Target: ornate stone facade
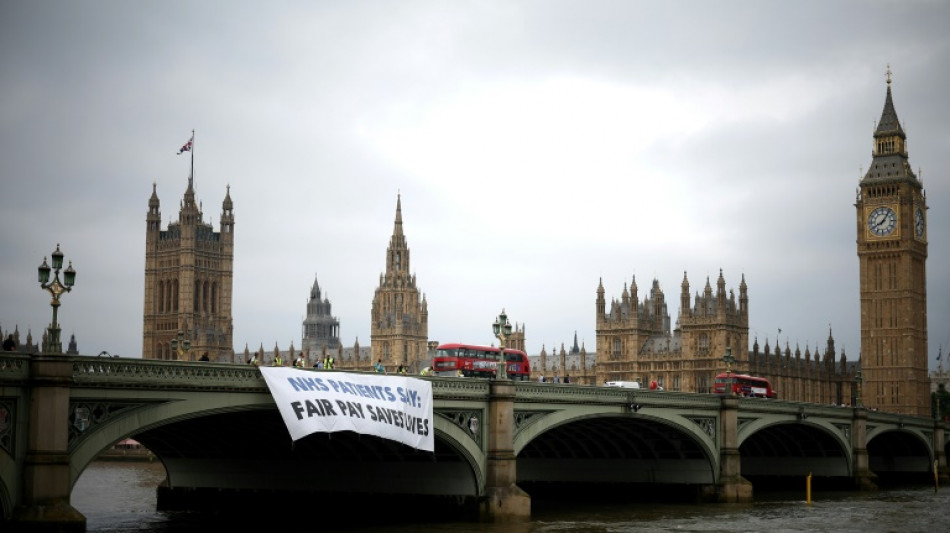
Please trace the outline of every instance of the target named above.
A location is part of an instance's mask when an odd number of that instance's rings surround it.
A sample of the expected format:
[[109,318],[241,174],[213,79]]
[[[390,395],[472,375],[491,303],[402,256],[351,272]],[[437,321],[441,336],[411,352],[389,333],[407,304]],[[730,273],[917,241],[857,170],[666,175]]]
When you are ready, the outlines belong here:
[[380,281],[373,298],[371,316],[371,341],[372,361],[381,360],[390,372],[400,365],[407,365],[411,373],[418,373],[427,357],[428,323],[427,299],[418,291],[415,274],[410,274],[410,255],[403,229],[401,206],[401,196],[397,196],[397,203],[394,229],[386,255],[386,271],[380,275]]
[[303,328],[301,349],[306,353],[321,353],[324,349],[333,350],[338,349],[340,345],[339,336],[339,320],[332,316],[331,304],[328,298],[321,298],[321,291],[316,276],[310,292],[310,298],[307,304],[307,314],[303,324]]
[[[222,206],[219,232],[215,232],[211,224],[204,222],[200,205],[196,204],[193,177],[189,177],[177,221],[169,223],[167,230],[161,230],[160,204],[155,185],[148,203],[146,241],[143,346],[143,359],[175,359],[198,360],[206,351],[211,361],[231,361],[233,357],[232,307],[234,215],[228,187]],[[191,344],[191,349],[180,356],[170,346],[180,329]]]
[[885,105],[875,132],[872,162],[859,185],[856,202],[857,253],[860,265],[861,363],[864,383],[863,400],[868,407],[894,412],[930,416],[930,409],[927,346],[926,264],[927,252],[927,205],[922,183],[914,173],[909,162],[905,133],[898,119],[892,99],[890,71],[888,69]]
[[657,279],[653,281],[649,294],[639,301],[637,282],[634,278],[628,291],[626,284],[619,299],[613,299],[608,313],[602,279],[597,289],[596,312],[597,356],[596,382],[623,381],[656,382],[669,389],[705,393],[711,392],[715,375],[723,369],[723,355],[728,347],[735,355],[744,352],[748,343],[748,303],[747,288],[743,276],[738,302],[733,291],[726,292],[724,277],[720,271],[715,294],[707,277],[703,293],[697,292],[692,306],[688,279],[685,273],[681,284],[680,311],[675,330],[671,332],[671,320],[664,294]]
[[[638,288],[634,278],[629,291],[626,285],[619,299],[613,299],[608,313],[602,281],[597,290],[597,325],[596,384],[608,381],[638,381],[645,386],[653,381],[668,390],[705,393],[712,393],[715,375],[728,371],[757,375],[768,378],[782,399],[834,404],[849,404],[856,400],[855,365],[849,365],[844,354],[836,363],[833,337],[830,332],[823,358],[816,346],[814,360],[808,347],[803,361],[800,349],[796,348],[794,358],[788,345],[782,352],[777,343],[772,353],[767,340],[762,352],[756,339],[752,349],[748,351],[748,288],[743,275],[740,283],[738,300],[733,290],[728,291],[721,271],[714,291],[708,278],[702,291],[690,296],[690,285],[685,272],[681,285],[679,316],[673,330],[664,294],[657,280],[653,281],[649,295],[638,301]],[[728,349],[736,361],[727,368],[724,358]],[[562,345],[560,368],[567,368],[565,351]],[[578,370],[586,368],[585,356]],[[580,375],[581,383],[588,377]]]

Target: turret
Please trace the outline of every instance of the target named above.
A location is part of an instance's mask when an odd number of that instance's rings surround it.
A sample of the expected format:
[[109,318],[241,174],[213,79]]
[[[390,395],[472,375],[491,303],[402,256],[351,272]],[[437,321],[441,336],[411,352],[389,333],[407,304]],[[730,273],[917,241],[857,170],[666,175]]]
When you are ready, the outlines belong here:
[[680,315],[685,318],[689,316],[689,296],[690,298],[689,289],[689,284],[686,271],[684,271],[684,275],[681,284],[680,307]]
[[739,310],[741,319],[744,324],[748,324],[748,294],[746,281],[745,281],[744,272],[741,277],[739,303]]
[[233,241],[234,218],[233,211],[233,203],[230,196],[230,185],[227,185],[226,191],[226,196],[222,203],[222,212],[220,221],[221,225],[222,238]]
[[726,298],[727,298],[724,279],[722,270],[721,268],[717,282],[717,313],[722,317],[724,317],[726,310]]
[[160,213],[160,204],[156,189],[156,183],[153,182],[153,190],[148,202],[147,225],[147,240],[157,239],[160,231],[161,214]]
[[631,312],[634,317],[638,316],[639,311],[639,307],[638,286],[634,275],[631,282],[631,299],[632,301]]
[[599,322],[604,319],[605,311],[606,313],[605,291],[601,276],[598,286],[597,290],[596,309],[596,320]]

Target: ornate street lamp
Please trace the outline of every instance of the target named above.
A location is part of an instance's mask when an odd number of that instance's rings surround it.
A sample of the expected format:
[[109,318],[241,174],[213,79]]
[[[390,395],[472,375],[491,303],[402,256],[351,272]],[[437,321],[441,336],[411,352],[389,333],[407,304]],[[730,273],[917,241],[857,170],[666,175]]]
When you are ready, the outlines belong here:
[[856,394],[855,403],[855,407],[862,407],[862,387],[863,379],[862,374],[860,368],[856,372],[854,379]]
[[[60,329],[57,322],[57,314],[61,295],[70,291],[75,282],[76,273],[73,269],[70,260],[68,268],[63,272],[63,279],[61,283],[59,274],[63,264],[64,255],[60,250],[59,243],[56,249],[52,254],[52,268],[47,264],[45,256],[42,264],[38,268],[38,279],[42,289],[46,290],[52,295],[51,306],[53,310],[52,322],[48,329],[48,333],[43,352],[47,354],[54,353],[63,354],[60,338]],[[51,271],[55,272],[53,282],[49,281]]]
[[191,347],[191,343],[190,339],[186,339],[183,331],[179,330],[176,338],[171,339],[171,348],[177,355],[177,360],[183,360],[183,356],[187,354]]
[[731,374],[731,370],[736,361],[734,356],[732,355],[732,351],[731,347],[727,347],[723,360],[726,365],[727,369],[727,374]]
[[500,358],[499,367],[496,378],[502,380],[507,380],[505,349],[507,344],[507,341],[512,331],[512,327],[504,310],[504,308],[493,324],[493,332],[498,339],[500,344]]

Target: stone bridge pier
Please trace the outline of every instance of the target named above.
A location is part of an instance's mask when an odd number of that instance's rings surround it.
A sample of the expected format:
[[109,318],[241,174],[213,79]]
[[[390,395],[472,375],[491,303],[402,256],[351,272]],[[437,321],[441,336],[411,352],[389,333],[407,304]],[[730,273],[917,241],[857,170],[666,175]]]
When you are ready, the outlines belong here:
[[726,503],[751,502],[753,495],[752,484],[741,475],[741,457],[738,445],[738,398],[730,397],[723,397],[721,401],[720,423],[721,427],[720,463],[720,482],[716,490],[718,494],[718,501]]
[[86,518],[70,505],[71,482],[68,440],[70,388],[72,381],[72,362],[60,356],[50,355],[35,355],[28,361],[31,386],[29,393],[29,421],[21,493],[22,497],[21,504],[15,508],[11,522],[17,531],[33,531],[86,532]]
[[499,521],[530,520],[531,508],[530,496],[515,484],[517,477],[514,449],[514,422],[515,386],[512,381],[491,381],[489,401],[489,424],[491,428],[489,434],[487,456],[486,494],[480,505],[479,513],[482,520]]

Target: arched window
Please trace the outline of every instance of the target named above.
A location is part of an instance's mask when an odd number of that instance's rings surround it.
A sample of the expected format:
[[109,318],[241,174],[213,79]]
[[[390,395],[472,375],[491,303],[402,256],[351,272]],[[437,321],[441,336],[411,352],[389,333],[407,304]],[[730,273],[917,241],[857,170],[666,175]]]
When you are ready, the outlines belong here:
[[177,281],[166,281],[165,286],[165,291],[166,295],[164,307],[164,312],[168,313],[177,309],[177,305],[176,301],[177,295]]

